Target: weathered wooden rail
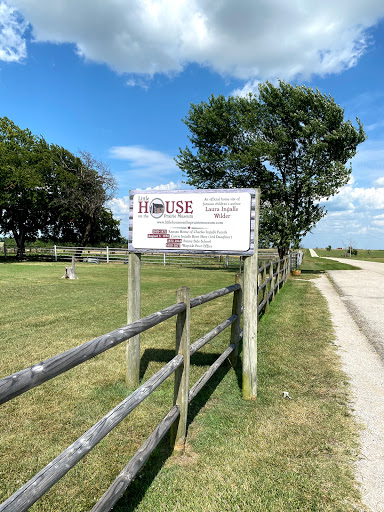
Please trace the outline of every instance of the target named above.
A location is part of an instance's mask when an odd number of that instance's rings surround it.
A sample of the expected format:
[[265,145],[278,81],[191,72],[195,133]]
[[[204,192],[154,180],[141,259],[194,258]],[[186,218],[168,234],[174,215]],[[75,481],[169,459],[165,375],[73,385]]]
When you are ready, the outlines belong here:
[[[121,343],[159,324],[176,315],[176,355],[161,369],[109,412],[30,480],[0,505],[0,512],[22,512],[28,509],[70,470],[162,383],[175,372],[174,395],[174,405],[93,508],[92,512],[109,511],[126,489],[166,433],[171,429],[171,436],[175,451],[183,450],[186,432],[188,405],[227,358],[235,367],[241,338],[242,291],[241,276],[237,276],[236,284],[190,299],[188,288],[180,288],[177,293],[177,303],[121,328],[110,332],[60,354],[8,376],[0,380],[0,405]],[[232,315],[192,344],[190,342],[190,309],[233,292]],[[263,309],[268,310],[269,304],[286,280],[289,272],[288,257],[280,261],[267,263],[258,268],[258,302],[255,306],[259,314]],[[211,367],[207,370],[193,386],[189,389],[189,377],[190,357],[231,325],[230,344]]]
[[258,297],[259,299],[258,310],[259,315],[265,308],[265,312],[268,312],[270,303],[274,298],[276,292],[277,294],[282,286],[283,286],[287,279],[290,271],[289,256],[285,256],[283,259],[276,261],[270,261],[259,267],[258,272],[259,272]]

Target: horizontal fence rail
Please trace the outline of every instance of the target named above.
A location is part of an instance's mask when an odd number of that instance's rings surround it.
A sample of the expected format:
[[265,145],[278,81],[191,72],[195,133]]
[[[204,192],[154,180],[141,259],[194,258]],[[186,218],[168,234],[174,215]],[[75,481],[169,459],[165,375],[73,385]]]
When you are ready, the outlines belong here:
[[269,303],[274,299],[275,293],[278,293],[287,280],[290,270],[290,256],[288,255],[282,259],[277,261],[270,261],[259,267],[258,272],[258,315],[265,309],[266,313],[269,309]]
[[[159,324],[185,310],[185,303],[175,304],[121,328],[110,332],[41,362],[15,373],[0,380],[0,404],[4,403],[13,398],[61,374],[119,344]],[[241,285],[235,284],[195,298],[191,300],[191,308],[231,293],[239,289]]]
[[[174,358],[100,420],[9,498],[0,507],[0,512],[21,512],[28,509],[91,450],[115,427],[125,418],[167,378],[185,363],[183,355],[178,353]],[[102,336],[0,380],[1,399],[3,403],[97,355],[129,338],[174,316],[183,314],[188,307],[184,302],[180,302],[115,331]],[[93,510],[109,510],[112,497],[114,504],[126,487],[180,414],[180,407],[176,404],[135,455],[108,491]],[[188,347],[191,356],[233,323],[241,320],[237,314],[230,317]],[[233,343],[188,392],[188,404],[213,374],[235,349]],[[241,284],[236,284],[196,297],[190,301],[190,308],[196,307],[228,294],[241,292]]]
[[[92,509],[92,512],[109,511],[118,500],[143,466],[150,455],[171,428],[176,448],[180,440],[180,423],[184,423],[185,434],[188,405],[196,396],[222,364],[228,359],[235,365],[241,335],[240,320],[242,312],[242,287],[239,275],[235,284],[189,299],[189,289],[183,288],[178,290],[188,294],[184,300],[130,324],[94,339],[11,375],[0,380],[0,403],[4,403],[21,394],[53,378],[150,328],[176,315],[177,321],[176,340],[176,355],[155,374],[109,412],[44,468],[11,496],[0,507],[0,512],[22,512],[28,509],[103,439],[109,433],[169,377],[175,373],[175,400],[172,408],[131,459],[112,484]],[[189,310],[229,294],[233,294],[232,315],[192,344],[189,339]],[[259,315],[263,309],[268,310],[269,304],[284,284],[289,274],[289,260],[288,256],[280,260],[267,262],[258,268],[258,298],[256,306]],[[188,383],[189,358],[231,325],[231,343],[190,389]],[[183,381],[188,384],[187,388],[183,391]]]
[[[71,247],[54,245],[56,246],[38,247],[25,247],[27,255],[50,259],[56,261],[71,261],[73,256],[78,261],[95,264],[102,263],[122,263],[127,264],[129,260],[129,252],[127,248],[123,248],[105,247],[101,248],[91,247]],[[241,268],[242,256],[224,255],[220,256],[203,254],[198,255],[190,254],[180,254],[166,253],[162,254],[154,252],[142,254],[142,263],[146,264],[175,265],[185,265],[218,266],[229,268]],[[276,261],[280,258],[276,249],[258,249],[258,256],[260,260],[271,260]],[[303,251],[292,251],[290,257],[291,269],[296,268],[301,264],[303,256]],[[6,250],[8,255],[17,254],[17,246],[7,246]]]

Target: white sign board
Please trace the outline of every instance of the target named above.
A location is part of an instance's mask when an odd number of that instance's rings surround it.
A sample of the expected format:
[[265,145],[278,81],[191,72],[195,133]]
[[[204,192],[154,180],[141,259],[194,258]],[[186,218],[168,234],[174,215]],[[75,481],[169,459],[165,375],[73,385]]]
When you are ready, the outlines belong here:
[[129,249],[132,252],[220,253],[249,255],[253,253],[253,241],[254,209],[255,191],[251,189],[164,191],[131,191],[130,198],[130,209],[131,221],[130,226]]

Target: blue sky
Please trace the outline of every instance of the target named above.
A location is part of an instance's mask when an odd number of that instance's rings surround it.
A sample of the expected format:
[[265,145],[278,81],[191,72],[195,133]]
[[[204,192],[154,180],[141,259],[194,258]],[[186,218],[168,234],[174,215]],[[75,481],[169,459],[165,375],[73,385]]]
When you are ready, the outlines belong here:
[[360,117],[368,136],[352,163],[353,172],[351,182],[326,204],[329,213],[302,242],[308,247],[341,246],[351,242],[359,248],[384,248],[384,2],[377,0],[322,1],[246,0],[211,2],[204,0],[102,0],[0,0],[0,116],[7,116],[22,128],[28,128],[34,133],[75,153],[80,149],[107,163],[118,181],[119,189],[110,206],[121,222],[122,234],[127,235],[128,191],[134,188],[184,188],[182,175],[173,160],[180,148],[188,144],[188,132],[181,120],[187,113],[191,102],[206,101],[211,94],[241,94],[256,90],[258,82],[280,78],[299,84],[306,84],[332,96],[345,110],[346,118]]

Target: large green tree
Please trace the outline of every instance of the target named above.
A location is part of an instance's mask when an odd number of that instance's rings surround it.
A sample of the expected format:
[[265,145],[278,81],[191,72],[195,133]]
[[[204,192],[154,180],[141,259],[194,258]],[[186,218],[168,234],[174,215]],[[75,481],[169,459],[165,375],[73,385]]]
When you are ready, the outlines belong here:
[[4,117],[0,119],[0,230],[3,234],[12,233],[18,248],[18,258],[23,258],[25,251],[25,242],[36,239],[40,230],[48,221],[48,207],[49,199],[46,188],[46,170],[49,163],[49,147],[43,138],[34,136],[28,129],[22,130],[8,118]]
[[21,129],[7,118],[0,119],[0,233],[13,235],[18,247],[18,258],[22,259],[25,254],[25,243],[39,237],[59,242],[71,242],[83,246],[89,244],[118,242],[121,238],[118,221],[113,219],[111,211],[106,206],[109,199],[111,199],[116,187],[114,179],[107,167],[102,163],[95,160],[89,153],[83,152],[76,156],[59,146],[47,144],[43,138],[35,136],[27,129]]
[[191,105],[189,112],[184,121],[190,131],[191,148],[180,149],[176,162],[188,178],[187,183],[198,188],[209,188],[260,187],[261,195],[260,239],[263,246],[276,245],[281,256],[287,253],[290,246],[297,247],[302,239],[326,213],[325,208],[319,205],[320,200],[336,194],[339,189],[348,182],[351,171],[350,159],[356,154],[357,146],[366,139],[362,125],[358,119],[356,128],[350,120],[344,120],[344,110],[329,96],[305,86],[296,86],[280,81],[278,87],[268,82],[259,85],[259,94],[245,97],[210,96],[209,101]]
[[77,157],[60,146],[52,146],[52,167],[55,171],[51,187],[54,192],[51,203],[51,212],[57,222],[52,222],[45,234],[46,237],[56,241],[71,241],[81,246],[102,242],[109,243],[119,242],[121,238],[119,227],[119,221],[113,219],[111,211],[106,206],[108,202],[113,196],[116,190],[116,182],[107,166],[103,163],[94,159],[90,153],[82,151]]

